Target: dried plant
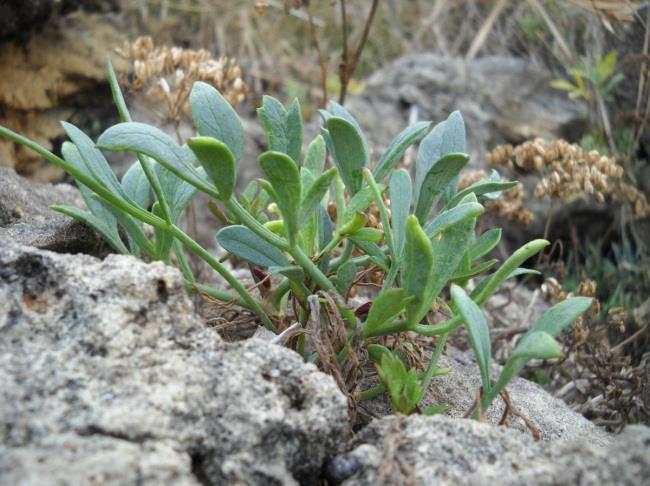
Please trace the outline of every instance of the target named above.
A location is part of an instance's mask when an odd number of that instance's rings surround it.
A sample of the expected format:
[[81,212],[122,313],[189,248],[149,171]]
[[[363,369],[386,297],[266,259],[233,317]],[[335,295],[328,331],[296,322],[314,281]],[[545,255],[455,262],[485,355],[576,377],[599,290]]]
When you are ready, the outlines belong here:
[[[486,201],[485,206],[487,211],[514,222],[525,225],[530,224],[534,219],[534,214],[525,207],[524,200],[525,191],[522,183],[518,183],[513,187],[503,191],[497,199],[490,201]],[[459,188],[463,189],[481,180],[489,178],[487,174],[484,170],[477,170],[466,173],[462,176],[459,183]],[[501,181],[507,182],[506,178]]]
[[234,106],[243,101],[247,88],[241,77],[241,71],[235,60],[224,57],[214,59],[210,52],[203,49],[199,50],[185,49],[178,47],[156,46],[150,36],[141,36],[132,43],[126,43],[117,53],[132,62],[132,70],[122,76],[121,85],[130,92],[143,93],[147,101],[156,107],[163,106],[163,111],[158,113],[165,121],[176,122],[189,113],[188,99],[194,82],[203,81],[217,88],[230,104]]
[[603,203],[607,194],[612,200],[627,203],[632,209],[635,220],[650,215],[650,207],[644,194],[629,184],[622,182],[624,171],[615,158],[604,155],[595,150],[586,151],[577,144],[573,144],[561,139],[548,142],[538,138],[517,146],[507,145],[498,146],[488,154],[486,159],[489,165],[508,167],[511,171],[537,172],[543,174],[534,191],[534,195],[539,198],[547,196],[553,200],[567,201],[576,197],[593,195],[596,202]]

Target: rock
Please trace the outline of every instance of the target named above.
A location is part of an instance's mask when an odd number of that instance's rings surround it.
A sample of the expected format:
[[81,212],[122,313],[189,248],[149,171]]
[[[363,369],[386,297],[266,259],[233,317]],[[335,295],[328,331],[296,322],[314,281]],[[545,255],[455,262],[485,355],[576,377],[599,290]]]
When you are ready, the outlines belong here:
[[102,253],[106,246],[91,230],[69,217],[49,209],[49,205],[60,204],[86,208],[77,188],[67,184],[42,184],[29,181],[19,176],[12,168],[0,167],[0,236],[11,239],[20,244],[63,253],[76,253],[80,252],[97,254]]
[[[63,136],[63,130],[58,121],[64,119],[96,132],[102,129],[97,126],[97,120],[102,120],[106,123],[117,118],[105,72],[105,57],[125,40],[121,18],[111,13],[90,13],[78,11],[64,16],[56,16],[24,45],[8,42],[0,44],[0,124],[5,126],[34,140],[48,149],[52,149],[52,140]],[[45,164],[41,156],[17,144],[0,138],[0,165],[15,167],[18,173],[43,181],[58,179],[62,176],[60,169]],[[120,68],[124,60],[113,55],[116,70]],[[48,1],[49,8],[57,2]],[[92,42],[79,41],[92,38]]]
[[530,436],[504,427],[496,427],[467,419],[452,419],[440,416],[429,417],[415,415],[407,417],[386,417],[376,421],[357,436],[349,453],[336,457],[328,465],[327,470],[334,485],[342,480],[345,485],[405,484],[422,485],[436,484],[457,485],[543,485],[570,484],[593,485],[607,484],[644,485],[650,474],[650,428],[642,426],[631,426],[608,447],[585,440],[573,438],[566,442],[548,441],[534,442]]
[[454,110],[461,110],[467,126],[468,150],[475,164],[482,159],[486,151],[500,143],[521,141],[538,136],[561,136],[573,140],[587,122],[588,109],[585,104],[569,100],[565,93],[549,88],[549,73],[524,59],[498,56],[483,57],[466,63],[462,59],[433,54],[414,54],[400,58],[376,72],[369,78],[363,95],[350,98],[347,108],[357,117],[367,136],[375,158],[406,125],[412,111],[422,120],[442,121]]
[[[609,443],[609,436],[581,415],[573,411],[562,401],[552,396],[538,385],[522,378],[514,378],[507,387],[511,402],[521,414],[531,421],[544,440],[568,440],[578,438],[583,438],[591,443],[605,446]],[[454,418],[463,418],[474,405],[481,383],[478,367],[470,351],[460,351],[448,345],[446,354],[441,357],[439,367],[452,369],[447,375],[434,378],[421,404],[422,407],[446,404],[449,408],[445,415]],[[391,414],[391,405],[388,397],[384,394],[361,405],[368,415],[380,417]],[[494,400],[484,419],[491,424],[498,424],[504,412],[505,405],[500,398]],[[509,419],[511,427],[525,433],[529,433],[526,424],[522,419],[511,415]],[[494,364],[492,376],[496,377],[500,371],[500,366]]]
[[347,402],[333,381],[290,350],[255,339],[240,343],[225,343],[197,317],[178,271],[159,262],[148,264],[129,256],[109,255],[104,261],[85,255],[61,255],[19,245],[0,239],[0,484],[80,483],[129,484],[291,484],[317,482],[324,459],[339,449],[347,434]]

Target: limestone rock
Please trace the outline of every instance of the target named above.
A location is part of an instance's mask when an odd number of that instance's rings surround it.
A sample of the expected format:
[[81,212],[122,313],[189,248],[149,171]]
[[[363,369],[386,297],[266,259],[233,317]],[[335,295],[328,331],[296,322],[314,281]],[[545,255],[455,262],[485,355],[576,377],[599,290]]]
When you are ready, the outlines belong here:
[[550,441],[534,442],[530,436],[517,431],[466,419],[452,419],[440,416],[429,417],[423,416],[396,417],[390,416],[376,421],[361,432],[355,440],[351,453],[335,457],[326,468],[333,483],[343,480],[344,485],[428,485],[433,484],[456,485],[547,485],[570,484],[593,485],[609,484],[644,485],[650,474],[650,428],[639,426],[630,427],[608,447],[584,439],[574,438],[566,442]]
[[565,94],[549,87],[549,73],[526,60],[512,57],[494,56],[483,57],[467,63],[462,59],[433,54],[415,54],[402,57],[375,73],[369,78],[363,95],[350,98],[347,108],[357,117],[368,137],[376,158],[395,135],[405,127],[412,111],[421,120],[443,121],[454,110],[461,110],[467,126],[468,150],[476,164],[487,151],[499,143],[519,141],[537,136],[562,136],[571,139],[587,121],[588,113],[586,105],[568,100]]
[[12,168],[0,167],[0,235],[11,239],[20,244],[59,252],[74,253],[80,252],[97,253],[105,246],[91,230],[69,217],[51,210],[49,206],[55,204],[69,205],[80,208],[86,208],[76,187],[66,184],[43,184],[32,182],[19,176]]
[[196,316],[179,271],[158,262],[147,264],[128,256],[110,255],[102,261],[86,255],[63,255],[16,245],[0,238],[0,477],[2,484],[41,484],[57,479],[70,483],[135,484],[294,484],[315,482],[325,458],[339,449],[348,429],[346,401],[332,379],[291,351],[259,340],[226,344]]

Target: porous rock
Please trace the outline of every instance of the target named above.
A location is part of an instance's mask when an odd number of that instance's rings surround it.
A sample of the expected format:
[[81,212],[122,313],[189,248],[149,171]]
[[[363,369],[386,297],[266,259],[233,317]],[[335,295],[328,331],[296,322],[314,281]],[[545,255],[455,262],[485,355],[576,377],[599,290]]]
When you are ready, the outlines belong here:
[[375,149],[375,157],[385,148],[393,137],[403,129],[412,117],[422,120],[443,121],[453,110],[460,110],[465,120],[467,128],[468,150],[475,164],[489,150],[499,143],[521,141],[538,136],[574,138],[587,121],[588,111],[586,104],[567,99],[566,94],[550,87],[549,73],[525,59],[502,56],[486,56],[466,63],[463,59],[435,54],[420,53],[402,57],[375,73],[368,79],[364,93],[360,96],[350,98],[347,107],[357,118],[369,138],[369,145]]
[[332,482],[342,481],[346,485],[373,485],[380,484],[403,485],[492,485],[496,484],[519,485],[558,485],[563,484],[598,485],[604,484],[643,485],[650,475],[650,428],[642,426],[631,426],[608,447],[583,439],[572,439],[568,441],[535,441],[528,435],[512,429],[497,427],[467,419],[453,419],[441,416],[414,416],[405,417],[390,416],[376,421],[362,431],[355,440],[351,452],[332,459],[327,468]]
[[66,184],[44,184],[32,182],[17,175],[13,168],[0,167],[0,236],[10,239],[20,244],[60,252],[75,253],[80,252],[97,253],[103,245],[94,232],[69,217],[50,209],[49,205],[58,204],[86,208],[78,190],[73,186]]
[[319,476],[322,462],[344,442],[348,425],[346,400],[332,380],[289,350],[257,340],[226,344],[196,316],[178,271],[159,262],[147,264],[128,256],[110,255],[102,261],[86,255],[63,255],[22,246],[0,239],[0,484],[41,484],[56,482],[75,484],[293,484],[314,482]]

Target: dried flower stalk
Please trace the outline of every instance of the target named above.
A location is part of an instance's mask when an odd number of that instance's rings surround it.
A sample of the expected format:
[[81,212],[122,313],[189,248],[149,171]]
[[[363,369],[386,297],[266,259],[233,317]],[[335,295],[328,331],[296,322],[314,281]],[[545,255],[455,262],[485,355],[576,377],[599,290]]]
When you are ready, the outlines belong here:
[[178,122],[182,116],[188,113],[188,97],[194,81],[203,81],[215,86],[233,106],[243,101],[247,88],[241,77],[241,71],[235,60],[224,57],[215,60],[207,50],[194,50],[177,47],[156,46],[150,36],[141,36],[132,43],[127,43],[116,52],[132,62],[132,70],[121,78],[123,86],[129,91],[144,93],[146,99],[154,105],[164,105],[164,115],[167,120]]

